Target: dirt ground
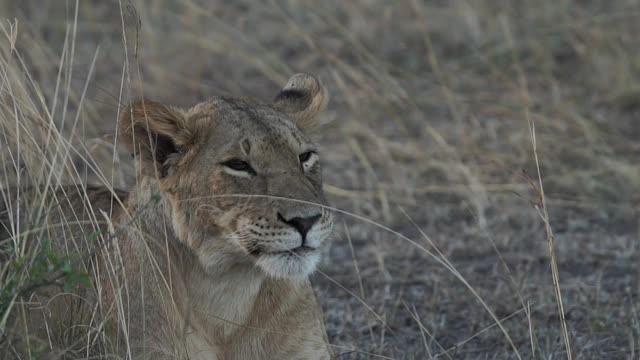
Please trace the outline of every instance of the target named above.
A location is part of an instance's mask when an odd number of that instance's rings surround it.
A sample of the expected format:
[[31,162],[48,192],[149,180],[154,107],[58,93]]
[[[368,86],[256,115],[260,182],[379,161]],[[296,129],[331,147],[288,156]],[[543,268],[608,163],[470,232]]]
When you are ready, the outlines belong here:
[[[627,1],[385,0],[323,1],[215,1],[201,0],[113,1],[69,1],[0,0],[0,20],[18,18],[16,47],[48,105],[55,102],[56,86],[68,84],[71,92],[57,92],[60,103],[69,94],[67,107],[59,105],[52,113],[65,133],[80,106],[80,125],[74,141],[83,143],[108,174],[112,174],[110,137],[114,134],[120,96],[124,102],[143,91],[146,97],[186,107],[213,95],[234,94],[270,100],[289,75],[298,72],[316,73],[328,86],[332,98],[325,118],[333,121],[318,138],[323,158],[326,189],[332,204],[341,210],[334,243],[321,270],[312,279],[324,310],[330,340],[342,359],[568,359],[555,293],[548,240],[534,150],[534,138],[554,246],[570,346],[575,359],[632,359],[640,353],[640,268],[637,261],[640,251],[640,1]],[[129,160],[125,156],[113,172],[114,185],[127,188],[131,180]],[[8,48],[9,41],[0,32],[0,46]]]

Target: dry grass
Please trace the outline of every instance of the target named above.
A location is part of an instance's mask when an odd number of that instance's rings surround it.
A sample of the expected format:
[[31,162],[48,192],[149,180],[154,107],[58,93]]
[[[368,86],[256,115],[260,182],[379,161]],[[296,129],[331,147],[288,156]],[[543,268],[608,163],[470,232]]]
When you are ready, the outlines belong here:
[[[327,118],[336,120],[319,139],[325,161],[325,186],[333,204],[345,212],[326,264],[313,280],[323,305],[331,344],[396,359],[567,359],[619,359],[636,357],[640,347],[638,242],[640,198],[640,128],[637,124],[640,107],[640,5],[635,1],[425,1],[302,1],[232,2],[195,0],[127,1],[33,1],[3,0],[0,4],[4,33],[0,33],[0,113],[4,126],[3,147],[11,145],[11,156],[5,157],[2,183],[95,182],[126,188],[133,181],[131,165],[119,157],[112,144],[119,104],[139,95],[185,107],[212,95],[229,93],[269,99],[290,74],[301,71],[318,74],[333,93]],[[341,350],[340,359],[369,358],[361,353]],[[5,18],[19,21],[15,32]]]

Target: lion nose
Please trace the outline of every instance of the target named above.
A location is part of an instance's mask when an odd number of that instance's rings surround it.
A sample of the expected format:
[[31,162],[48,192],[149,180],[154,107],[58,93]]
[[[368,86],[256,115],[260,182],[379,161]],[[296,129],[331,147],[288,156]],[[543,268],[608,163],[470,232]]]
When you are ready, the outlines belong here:
[[279,212],[277,215],[278,220],[289,225],[297,230],[301,234],[303,241],[303,246],[306,239],[307,233],[318,220],[320,219],[321,215],[319,214],[309,217],[301,218],[303,217],[294,217],[290,219],[285,219]]

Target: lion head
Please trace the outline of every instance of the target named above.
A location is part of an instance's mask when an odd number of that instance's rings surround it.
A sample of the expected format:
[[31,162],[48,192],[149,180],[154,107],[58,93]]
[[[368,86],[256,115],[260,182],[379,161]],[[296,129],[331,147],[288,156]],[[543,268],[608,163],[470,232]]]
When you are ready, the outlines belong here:
[[122,112],[119,123],[122,140],[135,155],[140,176],[157,184],[162,196],[167,200],[175,237],[196,255],[204,269],[211,270],[225,266],[256,266],[268,275],[278,278],[305,278],[314,271],[333,228],[333,213],[327,209],[322,186],[321,153],[305,133],[319,125],[318,115],[326,106],[328,99],[327,91],[316,78],[304,73],[292,76],[271,104],[243,98],[215,97],[185,110],[146,100],[133,103]]

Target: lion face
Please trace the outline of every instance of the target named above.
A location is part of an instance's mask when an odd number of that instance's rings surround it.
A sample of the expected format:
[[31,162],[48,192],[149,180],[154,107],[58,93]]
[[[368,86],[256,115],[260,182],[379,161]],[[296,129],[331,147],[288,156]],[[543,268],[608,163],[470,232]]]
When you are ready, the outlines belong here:
[[258,267],[268,275],[279,278],[306,278],[315,268],[326,246],[334,225],[333,214],[327,208],[322,188],[321,155],[315,145],[303,132],[316,124],[316,116],[327,104],[326,91],[316,79],[308,75],[298,74],[291,78],[272,104],[263,104],[252,100],[231,98],[214,98],[185,111],[151,102],[135,103],[121,115],[120,124],[124,138],[133,139],[127,143],[137,156],[143,175],[156,178],[170,207],[176,237],[194,251],[205,270],[245,264]]

